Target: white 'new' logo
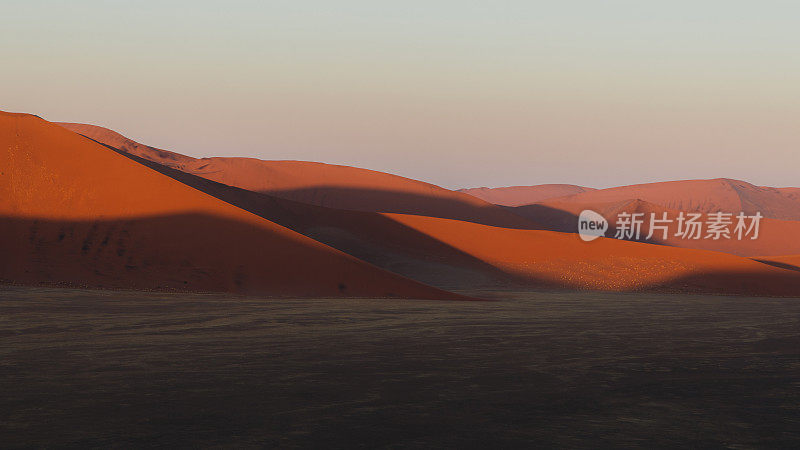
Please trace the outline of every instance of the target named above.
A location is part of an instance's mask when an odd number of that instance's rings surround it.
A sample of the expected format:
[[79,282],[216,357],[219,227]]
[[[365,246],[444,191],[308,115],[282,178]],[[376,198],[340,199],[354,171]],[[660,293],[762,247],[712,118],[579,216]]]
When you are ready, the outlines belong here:
[[604,236],[609,227],[608,221],[600,214],[591,210],[585,210],[580,213],[578,224],[578,232],[581,239],[587,242],[592,241],[600,237]]

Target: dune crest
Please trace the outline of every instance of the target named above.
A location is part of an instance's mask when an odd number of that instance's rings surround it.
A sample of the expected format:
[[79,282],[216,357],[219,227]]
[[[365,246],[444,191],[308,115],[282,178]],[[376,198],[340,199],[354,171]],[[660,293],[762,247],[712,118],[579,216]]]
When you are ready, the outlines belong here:
[[196,159],[185,155],[141,144],[122,135],[112,130],[103,127],[78,123],[57,123],[58,125],[102,143],[119,149],[127,153],[135,155],[170,167],[179,168],[184,166],[190,163]]
[[525,186],[517,186],[494,188],[489,188],[485,187],[461,189],[457,191],[471,195],[491,203],[503,206],[518,206],[527,205],[555,198],[563,197],[593,191],[596,189],[581,186],[566,184],[541,184],[543,185]]

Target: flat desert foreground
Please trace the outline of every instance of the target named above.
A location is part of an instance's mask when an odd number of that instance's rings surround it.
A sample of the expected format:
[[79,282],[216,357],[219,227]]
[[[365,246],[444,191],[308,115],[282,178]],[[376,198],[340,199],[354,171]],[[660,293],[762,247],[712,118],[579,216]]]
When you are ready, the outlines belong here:
[[480,302],[333,299],[273,300],[217,294],[171,294],[142,292],[2,287],[0,293],[0,440],[4,447],[37,446],[190,447],[216,445],[235,447],[277,446],[374,447],[517,447],[680,446],[703,447],[800,447],[800,299],[648,294],[519,292],[463,292],[498,301]]

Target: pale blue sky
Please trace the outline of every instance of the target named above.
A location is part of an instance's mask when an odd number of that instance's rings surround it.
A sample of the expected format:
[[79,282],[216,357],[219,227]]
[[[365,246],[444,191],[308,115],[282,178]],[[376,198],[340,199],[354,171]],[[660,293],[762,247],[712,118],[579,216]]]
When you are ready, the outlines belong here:
[[231,155],[341,163],[397,173],[451,187],[567,182],[601,187],[655,180],[720,177],[742,178],[758,184],[798,185],[800,93],[800,3],[792,1],[492,1],[284,1],[212,2],[4,1],[0,18],[0,56],[3,62],[0,110],[33,112],[50,120],[87,122],[108,126],[142,142],[196,156]]

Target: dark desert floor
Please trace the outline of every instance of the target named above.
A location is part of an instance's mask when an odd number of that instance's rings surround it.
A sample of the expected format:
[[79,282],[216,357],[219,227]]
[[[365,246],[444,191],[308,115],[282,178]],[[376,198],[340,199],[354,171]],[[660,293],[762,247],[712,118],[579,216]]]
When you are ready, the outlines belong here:
[[222,446],[428,447],[432,446],[493,447],[543,446],[558,447],[639,446],[800,447],[800,300],[666,295],[575,293],[481,293],[504,300],[495,302],[444,302],[389,300],[267,300],[198,294],[170,294],[5,287],[0,288],[0,437],[3,446]]

